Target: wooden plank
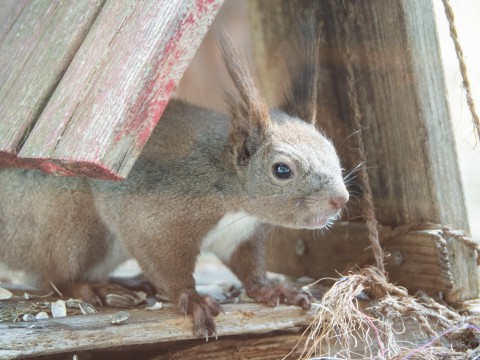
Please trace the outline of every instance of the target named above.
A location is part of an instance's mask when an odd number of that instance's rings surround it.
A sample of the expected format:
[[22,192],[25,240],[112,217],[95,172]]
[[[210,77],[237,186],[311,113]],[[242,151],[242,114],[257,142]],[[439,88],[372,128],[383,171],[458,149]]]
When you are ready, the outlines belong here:
[[[301,357],[305,345],[306,335],[301,339],[301,332],[262,336],[247,336],[221,339],[207,343],[198,343],[194,344],[184,343],[152,358],[152,360],[168,360],[181,359],[198,360],[221,359],[244,360],[272,360],[285,359],[292,360],[305,358],[305,354]],[[425,342],[429,338],[421,330],[417,322],[408,318],[403,325],[400,320],[395,322],[394,327],[398,332],[395,339],[406,349],[411,349]],[[370,345],[371,353],[368,353],[368,347],[365,342],[359,341],[352,351],[356,359],[365,358],[370,358],[371,354],[376,354],[383,351],[375,340]],[[329,344],[325,340],[322,344],[323,354],[317,353],[315,359],[334,359],[333,356],[344,353],[338,342],[331,338]],[[325,349],[330,349],[327,355]]]
[[[131,310],[128,323],[121,325],[111,325],[111,314],[102,313],[82,316],[74,316],[63,318],[55,318],[29,323],[24,322],[14,323],[0,323],[0,358],[7,358],[44,355],[76,351],[95,350],[194,339],[192,331],[193,326],[191,317],[180,315],[175,308],[166,308],[155,312],[144,310]],[[316,306],[307,312],[295,306],[282,306],[271,308],[257,304],[224,305],[225,314],[220,314],[216,319],[217,332],[219,336],[225,336],[239,334],[258,334],[287,329],[299,326],[307,326],[314,320]]]
[[[113,358],[132,359],[145,358],[161,360],[186,359],[280,359],[292,352],[288,359],[298,359],[304,348],[306,337],[300,338],[304,328],[313,322],[319,305],[315,303],[311,311],[305,312],[297,307],[285,306],[270,308],[256,304],[225,305],[226,313],[219,315],[216,319],[219,338],[217,340],[193,339],[191,332],[191,318],[180,315],[175,309],[169,308],[154,312],[143,310],[131,310],[128,322],[121,325],[111,325],[111,315],[104,313],[72,316],[31,322],[5,323],[0,324],[0,358],[7,359],[42,356],[48,358],[56,354],[65,354],[97,358]],[[417,322],[411,318],[392,319],[395,331],[395,339],[404,349],[413,349],[429,340],[429,336],[424,333]],[[352,349],[352,353],[366,356],[382,350],[372,331],[371,341],[368,345],[360,340]],[[341,352],[339,344],[334,338],[328,344],[325,340],[322,344],[323,351],[329,350],[329,356]],[[433,329],[437,328],[437,324],[432,324]]]
[[[298,1],[293,9],[289,0],[280,0],[273,3],[256,0],[250,0],[250,20],[252,24],[258,75],[269,100],[277,102],[287,76],[282,73],[281,53],[285,43],[289,40],[300,19],[305,19],[313,12],[321,39],[319,53],[321,74],[319,78],[318,123],[334,141],[341,154],[346,168],[358,165],[357,146],[351,134],[358,130],[353,126],[353,110],[347,95],[350,90],[346,62],[352,62],[355,92],[362,116],[361,122],[371,188],[378,221],[383,225],[396,226],[416,222],[431,222],[448,225],[458,229],[469,229],[447,101],[432,4],[430,0],[423,1],[401,0],[393,2],[363,1]],[[361,188],[355,186],[353,190],[362,196]],[[352,218],[358,214],[354,211],[350,211]]]
[[18,151],[30,129],[35,123],[49,98],[86,35],[101,8],[104,0],[75,1],[77,2],[41,0],[28,2],[0,44],[0,109],[0,159],[4,157],[13,158]]
[[367,228],[361,223],[353,223],[343,222],[337,224],[320,238],[317,232],[313,231],[282,229],[276,229],[272,234],[267,236],[266,254],[267,258],[267,270],[296,277],[307,276],[317,279],[325,277],[339,277],[338,272],[342,272],[348,264],[364,254],[369,245]]
[[[394,237],[385,240],[385,251],[390,254],[387,264],[389,279],[393,282],[405,287],[412,293],[418,290],[422,290],[433,293],[441,292],[447,295],[453,288],[454,284],[452,271],[449,260],[446,242],[441,230],[433,229],[435,230],[413,230],[407,233]],[[426,247],[431,251],[424,251]]]
[[6,35],[10,31],[17,19],[17,18],[24,8],[29,0],[4,0],[0,2],[0,45]]
[[[380,240],[389,256],[386,263],[386,268],[390,281],[406,288],[412,293],[418,290],[422,290],[435,294],[442,292],[448,301],[455,302],[477,298],[480,291],[477,267],[478,248],[463,235],[438,225],[426,224],[415,224],[392,229],[387,227],[380,230]],[[373,263],[369,247],[368,230],[364,224],[343,222],[337,224],[320,238],[315,231],[289,230],[278,230],[271,235],[267,247],[267,268],[272,271],[297,276],[306,275],[315,279],[330,277],[338,278],[339,273],[345,273],[347,269],[356,264],[364,265]]]
[[37,160],[45,171],[66,175],[82,175],[113,179],[125,178],[161,116],[184,71],[208,29],[223,0],[190,0],[160,1],[156,0],[140,1],[133,0],[123,1],[109,0],[104,8],[19,154],[21,158]]
[[[181,346],[173,346],[163,351],[158,351],[159,354],[150,358],[153,360],[170,360],[179,359],[200,360],[221,359],[242,360],[246,359],[251,360],[277,360],[282,359],[289,354],[291,350],[295,348],[299,341],[300,335],[299,331],[289,334],[264,335],[250,336],[246,335],[241,337],[227,338],[220,338],[216,341],[212,341],[208,343],[182,343]],[[303,341],[301,341],[298,347],[285,359],[299,359],[302,349]]]
[[480,288],[479,271],[478,267],[479,261],[479,244],[466,237],[463,232],[456,232],[449,229],[444,229],[444,237],[446,242],[453,281],[453,287],[446,295],[446,301],[453,303],[460,302],[466,300],[475,299],[479,298]]

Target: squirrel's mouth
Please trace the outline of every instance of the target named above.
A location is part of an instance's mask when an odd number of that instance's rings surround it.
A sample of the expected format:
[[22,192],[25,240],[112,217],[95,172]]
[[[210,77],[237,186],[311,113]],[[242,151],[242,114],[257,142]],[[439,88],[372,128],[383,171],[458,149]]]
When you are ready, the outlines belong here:
[[312,215],[314,216],[308,216],[303,219],[303,225],[302,227],[309,229],[317,229],[325,227],[332,219],[329,217],[324,217],[318,216]]

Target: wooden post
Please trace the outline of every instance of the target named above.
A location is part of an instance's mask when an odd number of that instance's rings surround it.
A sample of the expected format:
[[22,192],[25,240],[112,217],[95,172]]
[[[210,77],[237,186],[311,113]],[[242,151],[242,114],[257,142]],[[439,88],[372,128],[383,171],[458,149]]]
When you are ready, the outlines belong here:
[[250,0],[250,16],[252,24],[258,75],[269,99],[274,100],[274,94],[280,94],[285,76],[277,76],[282,69],[280,51],[290,32],[298,26],[298,21],[308,21],[308,13],[314,12],[321,43],[319,54],[321,67],[318,124],[331,136],[350,167],[355,165],[355,150],[348,147],[354,143],[344,140],[354,132],[352,110],[347,97],[348,86],[346,68],[345,46],[352,54],[355,88],[362,116],[362,134],[367,156],[367,163],[378,221],[385,225],[396,226],[414,222],[428,221],[468,230],[467,218],[445,88],[432,4],[430,0],[420,1],[397,0],[392,2],[364,1],[296,1],[293,9],[291,0],[279,0],[272,2]]
[[[278,103],[286,77],[281,62],[284,43],[293,40],[291,34],[300,21],[307,21],[313,13],[320,40],[319,57],[320,68],[317,124],[333,139],[347,169],[358,164],[356,144],[352,135],[355,131],[361,131],[367,159],[367,165],[377,218],[381,224],[394,227],[411,223],[426,222],[448,225],[455,229],[469,230],[463,193],[448,106],[437,37],[432,1],[401,0],[386,2],[369,0],[363,1],[346,0],[298,1],[279,0],[268,2],[249,0],[249,10],[253,33],[258,77],[269,102]],[[357,98],[361,116],[362,130],[353,127],[353,111],[348,98],[348,91],[352,91]],[[463,267],[462,262],[470,263],[473,256],[467,260],[449,255],[453,268]],[[269,261],[278,268],[288,260],[283,257]],[[319,235],[306,246],[318,250],[317,242],[323,240]],[[361,188],[353,186],[352,197],[362,198]],[[358,212],[353,205],[348,219],[358,219]],[[353,70],[353,86],[349,87],[348,64]],[[294,252],[285,256],[296,256]],[[313,237],[306,234],[303,238]]]

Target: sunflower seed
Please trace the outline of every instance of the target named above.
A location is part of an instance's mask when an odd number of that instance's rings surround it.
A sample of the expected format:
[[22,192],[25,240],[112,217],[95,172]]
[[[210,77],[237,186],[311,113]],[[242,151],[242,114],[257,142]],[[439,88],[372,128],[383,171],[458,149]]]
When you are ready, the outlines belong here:
[[155,302],[153,305],[149,306],[146,307],[146,310],[152,310],[150,311],[158,310],[163,308],[163,303],[161,302]]
[[108,294],[105,298],[105,301],[108,306],[120,308],[130,308],[135,306],[136,302],[133,296],[127,295]]
[[32,322],[37,320],[35,316],[31,314],[27,313],[22,316],[22,320],[25,322]]
[[129,313],[125,311],[120,311],[112,315],[111,323],[114,324],[118,325],[119,324],[125,323],[129,317]]
[[0,287],[0,300],[7,300],[11,298],[12,298],[13,294],[10,291]]
[[67,314],[65,301],[61,300],[57,300],[57,301],[51,304],[51,311],[52,315],[54,318],[61,317],[65,317]]
[[49,316],[46,312],[42,311],[37,314],[36,314],[35,318],[38,320],[44,319],[48,319],[49,317]]

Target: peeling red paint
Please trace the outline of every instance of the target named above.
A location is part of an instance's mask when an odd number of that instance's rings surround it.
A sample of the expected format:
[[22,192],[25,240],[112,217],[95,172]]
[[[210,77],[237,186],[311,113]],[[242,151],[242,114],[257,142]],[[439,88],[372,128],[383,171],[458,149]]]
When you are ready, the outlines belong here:
[[44,161],[39,168],[43,171],[49,174],[60,176],[73,176],[78,175],[74,172],[70,171],[66,169],[62,166],[59,166],[53,163],[48,161]]
[[119,176],[109,168],[99,161],[95,162],[83,161],[77,161],[72,159],[71,161],[67,160],[44,161],[40,168],[43,171],[50,174],[60,176],[90,177],[94,176],[96,178],[107,180],[123,180],[123,178]]
[[[184,19],[183,23],[191,24],[195,24],[195,18],[193,13],[192,12],[189,16]],[[183,26],[185,24],[182,24],[182,25]]]
[[140,148],[144,146],[153,131],[165,109],[171,96],[178,84],[179,79],[176,80],[172,79],[166,80],[168,76],[174,72],[174,69],[183,58],[186,50],[179,47],[180,41],[188,27],[195,24],[195,17],[191,14],[182,19],[175,34],[169,39],[163,50],[162,56],[152,65],[156,75],[147,81],[142,92],[133,104],[131,104],[129,114],[129,120],[124,129],[115,138],[116,143],[124,136],[130,136],[136,133],[135,145]]
[[207,10],[215,10],[219,7],[211,7],[215,0],[196,0],[196,9],[198,13],[203,13]]
[[134,102],[130,104],[126,122],[123,129],[116,134],[113,142],[117,143],[126,136],[134,136],[134,145],[140,149],[144,146],[160,119],[167,105],[170,98],[178,85],[179,79],[168,78],[176,72],[176,67],[180,66],[184,60],[187,49],[182,48],[181,40],[185,34],[193,26],[195,26],[200,14],[216,11],[220,5],[217,0],[196,0],[194,12],[187,14],[180,22],[177,27],[177,31],[173,34],[164,47],[160,56],[154,59],[152,65],[153,71],[152,78],[147,80],[142,91],[137,96]]

